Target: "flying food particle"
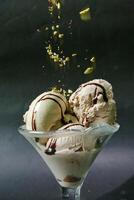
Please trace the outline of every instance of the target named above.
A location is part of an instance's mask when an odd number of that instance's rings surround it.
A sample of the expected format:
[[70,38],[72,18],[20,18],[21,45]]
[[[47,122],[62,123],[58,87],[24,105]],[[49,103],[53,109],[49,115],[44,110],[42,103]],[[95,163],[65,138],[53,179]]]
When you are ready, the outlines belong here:
[[52,5],[53,6],[57,6],[58,1],[56,0],[49,0],[49,1]]
[[79,12],[80,16],[80,19],[84,21],[89,21],[91,19],[90,8],[87,8]]
[[64,34],[59,34],[59,37],[60,39],[64,37]]
[[71,55],[73,56],[71,57],[74,57],[78,55],[75,53]]
[[52,53],[51,58],[51,59],[55,59],[53,58],[55,57]]
[[92,67],[88,67],[84,72],[85,75],[87,75],[91,74],[94,70],[94,68]]
[[89,60],[93,63],[97,62],[96,61],[95,57],[93,57]]
[[59,25],[56,25],[57,30],[59,27]]
[[53,6],[49,6],[48,11],[49,9],[50,14],[53,14]]
[[47,51],[48,55],[50,55],[51,57],[52,53],[51,51]]
[[50,29],[47,27],[45,27],[46,32],[48,30]]
[[63,59],[63,64],[65,67],[66,63]]
[[58,54],[54,56],[54,62],[59,62],[59,55]]
[[68,57],[66,57],[65,60],[67,62],[71,59]]
[[61,6],[60,2],[57,3],[57,7],[60,11]]
[[68,89],[68,93],[71,94],[74,92],[70,89]]
[[59,33],[56,31],[54,31],[53,34],[55,36]]
[[62,62],[62,58],[59,58],[59,62]]
[[50,27],[53,29],[51,30],[55,30],[55,26]]
[[58,65],[61,67],[63,67],[63,64],[61,63]]
[[71,21],[70,19],[69,24],[72,24],[72,20]]

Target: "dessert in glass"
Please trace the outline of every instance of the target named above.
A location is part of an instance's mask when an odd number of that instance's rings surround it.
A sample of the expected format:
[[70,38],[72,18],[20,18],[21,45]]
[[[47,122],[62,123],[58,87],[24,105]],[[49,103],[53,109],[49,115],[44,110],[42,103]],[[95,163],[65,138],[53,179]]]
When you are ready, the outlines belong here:
[[25,125],[19,127],[19,131],[33,146],[48,166],[61,187],[62,195],[61,199],[76,200],[80,200],[80,190],[86,176],[87,175],[91,165],[96,157],[103,147],[111,137],[119,128],[119,126],[116,122],[116,105],[113,96],[112,88],[111,84],[104,80],[100,79],[96,79],[87,83],[83,84],[70,96],[68,101],[63,93],[62,95],[59,91],[52,91],[46,92],[38,96],[31,104],[28,110],[24,116]]

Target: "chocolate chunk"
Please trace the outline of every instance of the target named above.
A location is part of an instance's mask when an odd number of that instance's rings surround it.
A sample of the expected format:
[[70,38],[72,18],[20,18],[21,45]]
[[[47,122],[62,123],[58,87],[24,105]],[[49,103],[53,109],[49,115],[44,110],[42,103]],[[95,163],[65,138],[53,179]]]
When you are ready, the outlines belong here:
[[46,151],[45,149],[45,153],[48,155],[54,155],[56,151],[56,149],[54,148],[49,147]]
[[77,182],[81,180],[81,178],[79,177],[77,177],[69,175],[67,176],[62,180],[65,182]]

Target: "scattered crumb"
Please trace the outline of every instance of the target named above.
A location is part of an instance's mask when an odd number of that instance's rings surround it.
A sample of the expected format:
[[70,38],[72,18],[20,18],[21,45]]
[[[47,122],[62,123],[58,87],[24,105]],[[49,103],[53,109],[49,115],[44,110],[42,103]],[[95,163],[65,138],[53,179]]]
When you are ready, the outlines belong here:
[[96,62],[96,61],[95,57],[93,57],[89,60],[94,63]]
[[50,29],[47,27],[45,27],[46,32],[48,30]]
[[91,19],[90,8],[87,8],[79,12],[81,20],[86,21],[90,20]]
[[92,67],[88,67],[84,72],[84,74],[89,75],[87,74],[91,74],[94,70],[94,68]]
[[59,37],[60,39],[64,37],[64,34],[59,34]]
[[56,31],[54,31],[53,34],[55,36],[59,33]]
[[71,94],[74,92],[70,89],[68,89],[68,93]]
[[72,56],[73,57],[77,56],[77,54],[75,53],[73,53]]

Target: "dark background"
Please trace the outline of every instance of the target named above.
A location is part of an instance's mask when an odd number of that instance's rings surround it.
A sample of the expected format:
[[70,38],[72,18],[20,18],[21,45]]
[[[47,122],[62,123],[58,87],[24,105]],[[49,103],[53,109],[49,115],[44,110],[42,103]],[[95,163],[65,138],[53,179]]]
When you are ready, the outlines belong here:
[[[59,78],[64,80],[65,87],[75,89],[83,82],[95,78],[103,78],[112,83],[118,108],[118,121],[121,127],[97,158],[93,165],[89,174],[82,188],[82,200],[134,200],[134,135],[133,127],[134,119],[133,115],[134,111],[134,39],[134,2],[131,0],[111,0],[113,1],[99,0],[90,1],[82,0],[65,0],[65,5],[64,9],[65,15],[65,19],[71,18],[77,22],[75,28],[77,36],[77,30],[79,30],[79,36],[74,37],[72,43],[67,46],[67,50],[78,47],[82,51],[88,47],[90,56],[95,55],[97,62],[96,70],[92,76],[86,78],[83,74],[83,68],[77,69],[75,67],[61,70],[56,68],[47,60],[46,55],[44,41],[47,39],[45,33],[36,31],[44,25],[48,26],[50,23],[47,0],[29,0],[25,1],[9,0],[0,0],[0,200],[42,200],[46,199],[55,200],[59,198],[60,192],[57,184],[47,167],[34,150],[17,131],[18,127],[23,123],[22,116],[27,109],[32,99],[42,92],[57,84]],[[88,5],[91,7],[92,18],[91,22],[84,24],[78,20],[75,12]]]

